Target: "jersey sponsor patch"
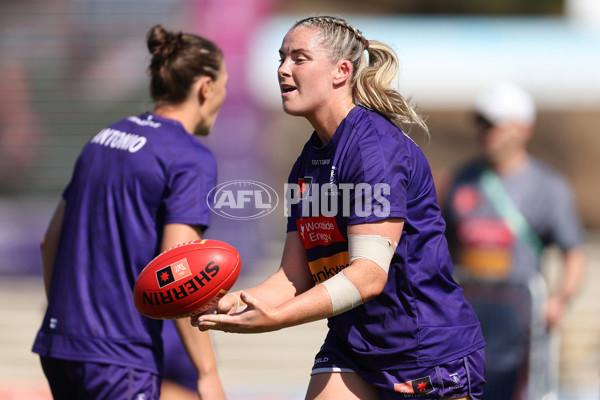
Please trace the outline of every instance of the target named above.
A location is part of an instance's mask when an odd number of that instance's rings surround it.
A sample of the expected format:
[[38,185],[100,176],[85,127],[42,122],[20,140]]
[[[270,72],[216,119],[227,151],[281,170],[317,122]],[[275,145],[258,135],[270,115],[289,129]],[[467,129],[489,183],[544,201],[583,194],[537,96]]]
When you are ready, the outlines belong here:
[[156,272],[157,281],[160,289],[161,288],[179,280],[183,279],[192,275],[187,259],[185,258],[163,268]]
[[403,393],[416,394],[426,394],[431,393],[434,389],[431,380],[430,376],[425,377],[409,381],[402,383],[398,383],[394,385],[395,392]]
[[346,240],[341,233],[336,222],[335,217],[315,216],[317,217],[302,218],[297,220],[297,229],[301,239],[306,249],[308,249],[320,245],[326,246],[338,242],[345,242]]
[[349,265],[349,256],[347,251],[337,253],[329,257],[323,257],[309,262],[309,267],[315,284],[321,283],[334,276]]

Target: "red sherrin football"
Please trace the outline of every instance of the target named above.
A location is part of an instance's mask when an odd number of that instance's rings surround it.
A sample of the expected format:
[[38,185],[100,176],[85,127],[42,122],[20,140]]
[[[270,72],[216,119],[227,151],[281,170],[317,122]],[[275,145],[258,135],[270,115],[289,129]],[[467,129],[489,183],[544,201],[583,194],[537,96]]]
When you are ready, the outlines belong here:
[[239,254],[235,248],[224,242],[216,240],[205,239],[182,243],[161,253],[148,264],[139,275],[135,284],[133,293],[135,306],[140,313],[148,317],[156,319],[171,319],[187,317],[206,311],[219,301],[234,284],[239,275],[241,267],[241,262]]

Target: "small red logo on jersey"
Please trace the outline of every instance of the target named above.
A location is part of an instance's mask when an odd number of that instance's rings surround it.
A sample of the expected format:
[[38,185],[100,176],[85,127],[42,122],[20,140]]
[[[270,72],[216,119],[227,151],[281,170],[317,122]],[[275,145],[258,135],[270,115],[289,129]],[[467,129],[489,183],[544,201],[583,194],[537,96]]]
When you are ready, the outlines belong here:
[[311,177],[305,177],[303,178],[299,178],[298,181],[298,185],[300,189],[301,199],[305,199],[308,197],[312,183],[313,178]]

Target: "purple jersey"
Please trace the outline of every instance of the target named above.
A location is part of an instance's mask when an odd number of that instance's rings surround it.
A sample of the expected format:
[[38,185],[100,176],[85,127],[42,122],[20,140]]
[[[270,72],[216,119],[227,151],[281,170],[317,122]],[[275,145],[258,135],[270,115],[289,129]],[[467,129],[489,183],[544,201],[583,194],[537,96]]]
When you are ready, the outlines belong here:
[[293,167],[289,181],[290,187],[296,187],[299,199],[291,204],[288,231],[297,231],[305,246],[309,265],[315,283],[321,283],[348,265],[347,225],[372,222],[389,218],[403,218],[405,223],[401,238],[390,266],[388,282],[380,295],[360,306],[329,319],[329,340],[343,343],[355,363],[374,369],[423,367],[437,365],[466,355],[484,346],[478,320],[452,277],[452,264],[444,235],[445,225],[438,205],[433,181],[427,160],[417,145],[394,125],[379,114],[357,106],[344,119],[326,146],[318,147],[319,137],[314,133]]
[[49,302],[44,320],[32,350],[43,356],[72,360],[116,364],[159,373],[162,367],[161,333],[162,321],[148,319],[137,312],[133,303],[132,291],[136,278],[144,267],[160,250],[163,225],[170,223],[208,226],[210,213],[207,203],[207,193],[216,185],[216,162],[212,152],[186,131],[179,122],[148,113],[122,120],[100,131],[84,147],[76,163],[71,181],[63,193],[66,205],[60,241],[53,274]]

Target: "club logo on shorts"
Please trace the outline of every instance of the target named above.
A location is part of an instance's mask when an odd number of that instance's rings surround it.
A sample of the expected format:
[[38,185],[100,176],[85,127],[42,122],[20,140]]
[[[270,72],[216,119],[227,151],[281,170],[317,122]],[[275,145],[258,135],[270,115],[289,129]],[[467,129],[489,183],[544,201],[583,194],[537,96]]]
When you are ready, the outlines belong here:
[[458,384],[460,383],[460,379],[458,373],[452,373],[454,374],[450,374],[449,376],[454,384]]
[[453,386],[451,386],[447,389],[452,390],[459,389],[465,386],[463,382],[461,382],[461,378],[459,374],[457,373],[451,373],[453,374],[449,374],[449,378],[451,381]]

